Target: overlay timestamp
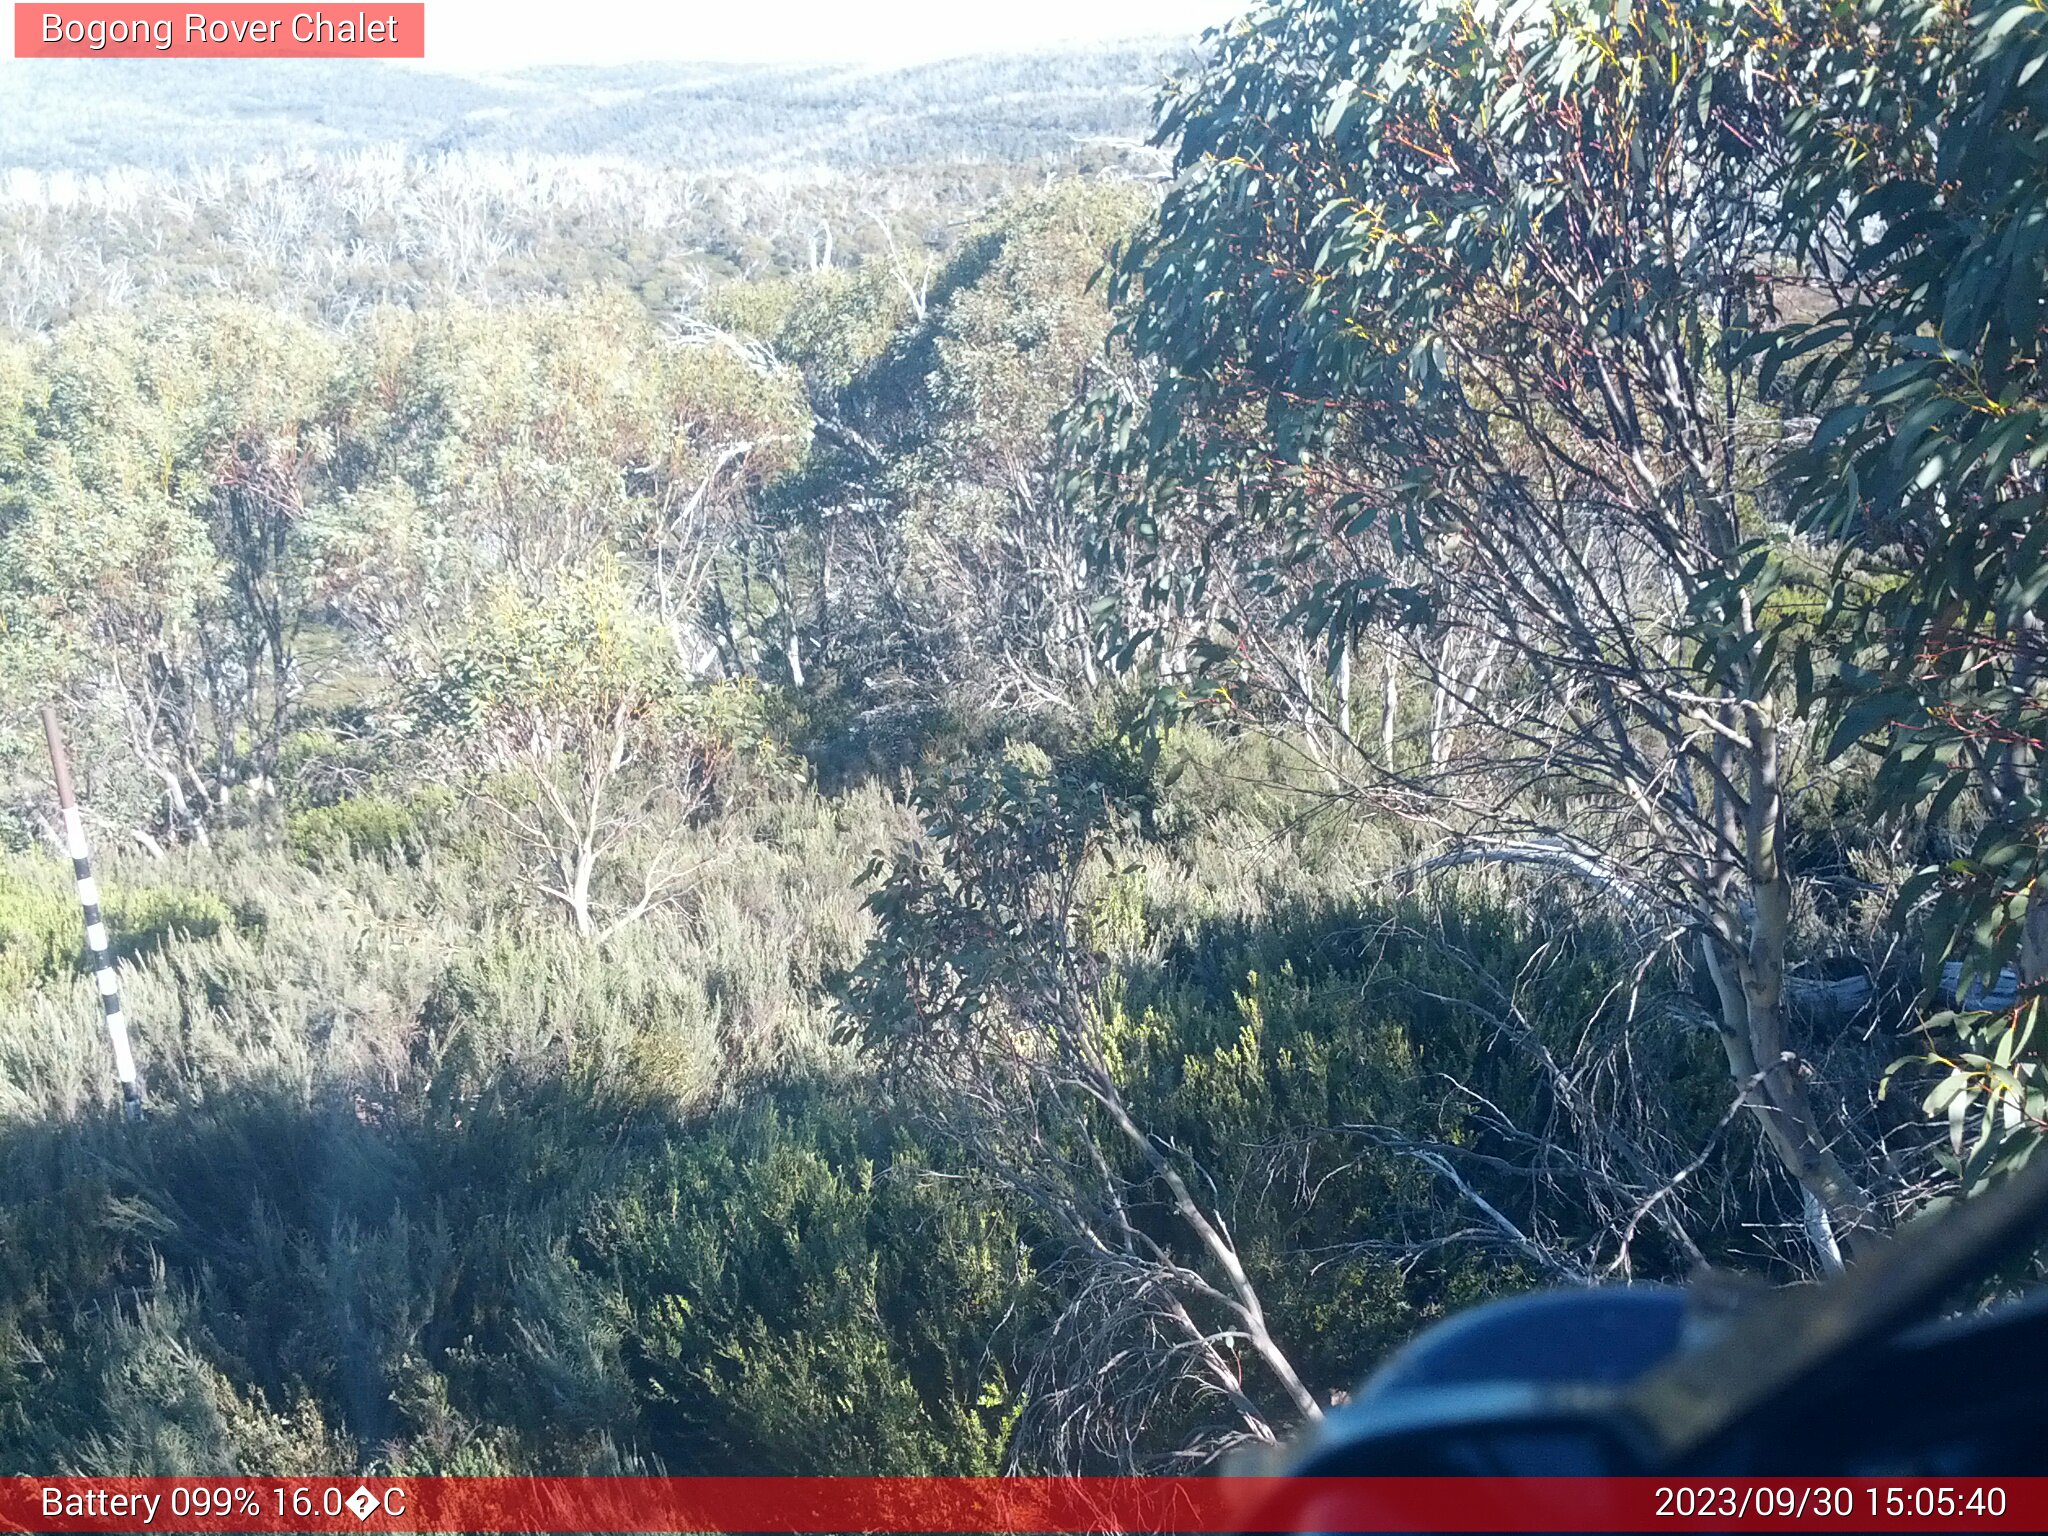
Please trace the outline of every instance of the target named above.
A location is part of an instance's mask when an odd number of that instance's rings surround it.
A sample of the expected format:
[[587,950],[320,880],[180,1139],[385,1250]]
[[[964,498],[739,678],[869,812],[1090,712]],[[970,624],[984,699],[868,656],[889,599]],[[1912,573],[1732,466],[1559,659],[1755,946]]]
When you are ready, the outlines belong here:
[[1661,1521],[1776,1519],[1792,1521],[1907,1520],[2003,1520],[2009,1511],[2008,1491],[1999,1483],[1974,1482],[1950,1484],[1927,1482],[1889,1483],[1862,1479],[1854,1483],[1817,1480],[1729,1483],[1660,1483],[1655,1490],[1655,1516]]

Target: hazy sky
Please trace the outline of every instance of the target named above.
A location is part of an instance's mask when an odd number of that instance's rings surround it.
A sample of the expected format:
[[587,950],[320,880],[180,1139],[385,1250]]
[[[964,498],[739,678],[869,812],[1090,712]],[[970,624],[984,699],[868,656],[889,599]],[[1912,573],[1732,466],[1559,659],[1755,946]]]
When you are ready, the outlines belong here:
[[510,68],[542,63],[621,63],[641,59],[741,62],[815,62],[908,63],[977,52],[1030,50],[1064,43],[1198,32],[1247,8],[1249,0],[764,0],[428,0],[428,65],[464,70]]

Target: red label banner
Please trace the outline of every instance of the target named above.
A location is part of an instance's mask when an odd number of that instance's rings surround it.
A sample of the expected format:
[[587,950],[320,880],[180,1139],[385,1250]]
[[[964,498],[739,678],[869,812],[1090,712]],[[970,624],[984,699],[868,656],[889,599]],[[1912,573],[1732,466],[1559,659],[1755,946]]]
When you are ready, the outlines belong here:
[[111,58],[237,57],[242,58],[424,58],[426,6],[422,3],[378,3],[355,7],[237,3],[185,6],[162,4],[14,4],[14,51],[16,57]]
[[1651,1532],[1671,1530],[2034,1531],[2048,1529],[2048,1478],[1723,1478],[719,1478],[363,1478],[0,1479],[0,1529],[52,1532],[687,1532],[1110,1533],[1204,1536],[1253,1531],[1392,1532]]

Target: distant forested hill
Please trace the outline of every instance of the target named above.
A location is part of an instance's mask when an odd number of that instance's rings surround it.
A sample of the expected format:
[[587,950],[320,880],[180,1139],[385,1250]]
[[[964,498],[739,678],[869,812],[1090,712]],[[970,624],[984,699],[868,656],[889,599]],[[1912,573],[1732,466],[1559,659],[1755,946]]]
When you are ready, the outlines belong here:
[[1030,161],[1063,156],[1087,140],[1144,138],[1159,80],[1191,58],[1187,43],[1159,41],[1017,56],[968,58],[899,69],[644,64],[606,69],[561,67],[474,78],[358,63],[207,61],[38,61],[0,66],[0,167],[93,172],[119,166],[171,169],[252,156],[341,151],[395,144],[412,151],[602,155],[715,169],[820,166],[838,168],[964,160]]

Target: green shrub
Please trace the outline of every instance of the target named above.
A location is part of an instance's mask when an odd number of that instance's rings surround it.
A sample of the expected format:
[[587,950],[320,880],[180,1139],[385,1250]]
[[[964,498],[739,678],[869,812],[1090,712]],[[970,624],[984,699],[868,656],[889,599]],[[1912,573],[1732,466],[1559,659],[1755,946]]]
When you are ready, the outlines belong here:
[[[66,872],[49,859],[16,858],[8,862],[8,879],[0,883],[0,1000],[23,993],[38,983],[60,979],[81,969],[86,958],[82,914]],[[207,938],[244,926],[226,900],[208,891],[175,885],[139,887],[103,884],[103,912],[115,960],[125,963],[158,952],[175,942]]]
[[37,982],[61,975],[75,962],[82,945],[81,918],[75,895],[53,879],[38,878],[46,872],[38,866],[32,872],[26,859],[9,859],[4,880],[0,880],[0,1001],[20,994]]
[[[147,864],[114,858],[108,901],[153,1110],[138,1128],[116,1117],[67,871],[46,856],[0,861],[0,1472],[48,1470],[72,1446],[86,1471],[320,1470],[365,1464],[420,1473],[687,1471],[982,1473],[1038,1454],[1023,1404],[1069,1276],[1056,1240],[966,1163],[964,1151],[829,1044],[832,977],[858,963],[873,934],[854,879],[866,854],[914,825],[879,787],[831,797],[768,774],[687,834],[706,864],[687,912],[640,924],[594,952],[491,877],[502,834],[451,825],[432,799],[365,796],[293,817],[285,851],[238,832]],[[1503,990],[1557,1053],[1613,1017],[1625,952],[1567,910],[1517,909],[1476,878],[1375,905],[1357,893],[1386,863],[1386,832],[1337,820],[1304,831],[1271,783],[1245,786],[1227,740],[1191,745],[1179,776],[1121,751],[1107,730],[1094,740],[1010,748],[1001,761],[1026,781],[1060,763],[1088,793],[1159,811],[1170,837],[1120,842],[1083,894],[1084,935],[1108,967],[1103,1006],[1121,1085],[1148,1128],[1211,1172],[1274,1324],[1319,1392],[1347,1386],[1413,1330],[1456,1306],[1543,1278],[1496,1243],[1429,1244],[1475,1226],[1459,1195],[1420,1163],[1344,1129],[1371,1125],[1468,1152],[1462,1164],[1495,1205],[1560,1251],[1584,1246],[1598,1219],[1567,1187],[1501,1171],[1529,1149],[1472,1111],[1456,1080],[1521,1128],[1553,1123],[1541,1077],[1494,1023]],[[1655,1037],[1661,1131],[1689,1148],[1724,1109],[1711,1035]],[[1746,1217],[1739,1156],[1695,1174],[1703,1242]],[[1671,1267],[1647,1231],[1636,1244],[1640,1273]]]
[[594,1472],[642,1469],[908,1473],[997,1471],[1014,1413],[1014,1348],[1032,1284],[1016,1226],[973,1185],[925,1176],[931,1162],[867,1090],[798,1083],[734,1110],[684,1118],[555,1076],[515,1100],[432,1103],[412,1092],[396,1113],[361,1099],[363,1084],[334,1083],[307,1106],[298,1094],[243,1086],[198,1105],[164,1104],[137,1128],[107,1118],[7,1128],[0,1150],[0,1473],[77,1467],[110,1474],[341,1470],[356,1446],[390,1468],[415,1472]]
[[286,846],[292,858],[304,867],[332,874],[356,859],[395,859],[413,864],[435,845],[455,807],[453,794],[443,789],[431,788],[403,798],[373,792],[292,813],[286,823]]
[[242,918],[223,897],[209,891],[173,886],[161,886],[136,889],[109,888],[105,910],[112,951],[118,961],[132,961],[163,950],[175,942],[209,939],[244,926]]
[[1007,1317],[1030,1304],[1030,1272],[1016,1220],[974,1183],[932,1175],[932,1160],[870,1091],[787,1090],[720,1117],[697,1135],[669,1143],[632,1191],[614,1203],[599,1243],[633,1308],[629,1335],[650,1443],[690,1470],[889,1475],[990,1475],[1000,1470],[1015,1412],[1015,1363],[994,1347]]

